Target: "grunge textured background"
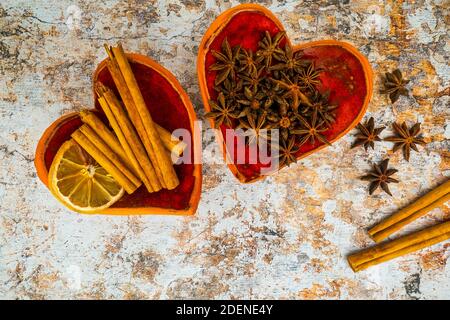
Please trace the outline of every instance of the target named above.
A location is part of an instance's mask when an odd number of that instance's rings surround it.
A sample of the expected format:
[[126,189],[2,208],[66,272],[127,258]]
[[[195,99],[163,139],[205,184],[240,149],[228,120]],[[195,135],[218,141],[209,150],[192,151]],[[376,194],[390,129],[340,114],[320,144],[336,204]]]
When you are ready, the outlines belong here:
[[[375,71],[375,92],[366,117],[374,116],[378,124],[389,125],[394,121],[421,122],[428,145],[405,162],[400,153],[390,154],[391,143],[383,142],[368,154],[361,148],[349,150],[355,130],[333,145],[261,182],[249,185],[240,185],[223,164],[204,164],[203,193],[197,214],[191,217],[144,216],[124,217],[78,215],[63,208],[36,177],[33,161],[36,144],[43,130],[60,115],[92,105],[91,76],[98,62],[104,58],[103,43],[123,42],[125,48],[150,56],[172,71],[176,75],[194,103],[199,118],[205,120],[196,73],[196,55],[203,33],[220,12],[239,3],[235,1],[147,0],[111,1],[85,1],[1,0],[0,10],[0,298],[38,299],[45,298],[141,298],[145,299],[186,298],[417,299],[450,298],[450,242],[446,242],[357,274],[352,273],[345,259],[347,254],[372,244],[365,232],[366,228],[450,177],[449,29],[450,17],[448,1],[260,1],[278,16],[294,43],[332,38],[351,42],[367,56]],[[380,193],[369,198],[366,183],[357,179],[370,168],[370,162],[379,160],[389,155],[402,183],[392,186],[393,198]],[[410,80],[411,95],[391,105],[386,96],[379,94],[382,73],[400,67]],[[449,204],[408,227],[406,232],[450,218]],[[202,141],[206,158],[220,157],[206,152],[217,143],[209,136]]]

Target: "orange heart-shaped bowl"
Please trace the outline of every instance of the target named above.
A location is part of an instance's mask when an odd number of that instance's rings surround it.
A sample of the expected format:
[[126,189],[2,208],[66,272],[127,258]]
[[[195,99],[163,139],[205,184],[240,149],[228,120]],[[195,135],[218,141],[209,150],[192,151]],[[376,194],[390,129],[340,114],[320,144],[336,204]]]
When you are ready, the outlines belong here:
[[[175,77],[166,69],[148,57],[137,54],[127,54],[133,71],[147,106],[151,113],[154,121],[172,133],[175,129],[183,128],[189,130],[191,134],[191,142],[185,141],[188,145],[184,153],[188,152],[191,159],[190,163],[174,164],[180,183],[178,187],[170,191],[166,189],[153,193],[148,193],[143,185],[132,194],[126,194],[109,208],[98,212],[100,214],[117,214],[121,215],[144,214],[160,214],[193,215],[197,209],[200,197],[202,180],[202,173],[200,149],[200,137],[195,125],[196,117],[191,101]],[[35,159],[35,166],[39,177],[44,184],[48,186],[48,171],[59,148],[82,123],[78,113],[72,113],[58,119],[46,129],[38,144]],[[98,65],[93,77],[93,84],[100,82],[112,89],[118,94],[111,76],[106,66],[106,59]],[[97,115],[104,120],[106,119],[97,101],[95,107]]]
[[[357,125],[365,113],[373,91],[373,76],[371,67],[366,58],[355,48],[346,42],[331,40],[321,40],[293,46],[293,51],[302,53],[305,58],[313,62],[316,67],[323,70],[320,74],[321,86],[317,89],[322,93],[329,90],[329,104],[338,106],[336,110],[336,120],[332,125],[330,129],[323,133],[327,140],[332,143],[340,138]],[[282,24],[269,10],[259,5],[251,4],[247,4],[234,7],[224,12],[214,21],[206,32],[199,48],[197,63],[197,68],[201,92],[205,110],[210,111],[209,100],[216,101],[218,94],[214,88],[214,82],[218,71],[213,71],[208,68],[217,61],[213,54],[211,50],[220,51],[222,43],[226,37],[231,47],[238,45],[248,50],[256,51],[259,41],[266,30],[273,36],[280,31],[284,31]],[[237,159],[236,152],[238,152],[235,141],[227,142],[225,131],[228,127],[222,124],[217,132],[216,137],[231,171],[243,183],[253,182],[261,179],[268,174],[261,174],[261,169],[265,166],[260,163],[237,163],[232,159]],[[295,155],[297,159],[305,157],[325,147],[327,145],[317,141],[313,144],[309,143],[303,144]],[[249,147],[245,146],[245,159],[248,159]],[[290,44],[286,36],[281,45]],[[210,120],[211,126],[214,127],[214,122]],[[278,168],[269,173],[275,172],[282,168]],[[230,149],[234,150],[233,158]]]

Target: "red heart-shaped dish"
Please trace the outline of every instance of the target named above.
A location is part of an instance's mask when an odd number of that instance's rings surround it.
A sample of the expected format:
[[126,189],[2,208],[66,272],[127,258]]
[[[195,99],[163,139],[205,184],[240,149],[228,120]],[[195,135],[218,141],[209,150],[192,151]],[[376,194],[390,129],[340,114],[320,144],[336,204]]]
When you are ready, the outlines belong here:
[[[356,48],[345,42],[330,40],[310,42],[293,46],[293,52],[302,52],[303,56],[323,70],[320,74],[321,86],[318,90],[321,92],[330,91],[329,100],[330,104],[337,105],[335,121],[329,130],[323,133],[329,142],[335,142],[358,124],[365,113],[372,94],[372,70],[367,60]],[[219,51],[225,38],[231,47],[239,45],[243,48],[256,52],[259,40],[266,30],[273,36],[280,31],[284,30],[282,25],[272,13],[262,6],[251,4],[245,4],[229,9],[218,17],[212,24],[204,36],[199,49],[197,67],[200,86],[202,97],[206,111],[211,111],[209,100],[216,101],[218,94],[214,88],[217,71],[210,70],[210,66],[216,62],[216,58],[212,55],[212,50]],[[253,164],[246,163],[238,164],[233,160],[236,156],[231,157],[225,134],[226,126],[221,124],[220,131],[216,136],[232,173],[243,183],[254,182],[264,177],[260,172],[263,165],[259,163]],[[302,145],[295,155],[297,159],[305,157],[327,146],[317,140],[314,144],[308,142]],[[246,156],[249,152],[249,147],[245,146]],[[211,119],[211,126],[214,127],[214,123]],[[289,39],[285,39],[286,43],[289,44]],[[234,144],[235,154],[237,149]]]
[[[105,214],[167,214],[190,215],[195,214],[200,198],[202,179],[202,170],[200,162],[193,159],[200,159],[200,138],[195,128],[196,115],[189,98],[177,80],[170,72],[148,57],[137,54],[127,54],[134,74],[147,106],[155,122],[171,132],[176,129],[181,128],[189,130],[191,134],[191,141],[184,153],[188,152],[192,160],[189,164],[185,163],[173,166],[181,183],[173,190],[161,189],[163,190],[149,194],[143,185],[132,194],[126,194],[117,202],[110,207],[98,213]],[[38,144],[35,159],[35,166],[39,177],[44,184],[48,186],[48,171],[58,150],[63,143],[70,139],[70,135],[83,124],[78,113],[72,113],[58,119],[45,131]],[[100,82],[111,88],[116,88],[111,76],[106,66],[106,59],[99,64],[94,74],[93,84]],[[96,103],[96,113],[105,120],[100,106]]]

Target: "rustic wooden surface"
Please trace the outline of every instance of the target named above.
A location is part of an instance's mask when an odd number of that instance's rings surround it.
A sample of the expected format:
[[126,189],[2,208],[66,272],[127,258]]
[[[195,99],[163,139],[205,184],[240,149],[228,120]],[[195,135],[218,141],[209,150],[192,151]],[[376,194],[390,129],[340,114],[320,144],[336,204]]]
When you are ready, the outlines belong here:
[[[240,185],[223,164],[205,164],[203,193],[198,212],[194,217],[139,216],[131,217],[82,216],[66,210],[50,194],[36,176],[33,161],[36,144],[43,130],[60,115],[92,105],[91,75],[98,62],[104,58],[103,43],[121,41],[126,49],[148,55],[170,69],[178,78],[195,105],[199,118],[204,119],[195,66],[198,45],[205,30],[219,13],[238,3],[234,1],[149,0],[109,1],[75,1],[1,0],[0,9],[0,298],[153,298],[246,298],[415,299],[450,298],[450,242],[446,242],[357,274],[351,271],[345,259],[348,253],[373,244],[364,230],[450,176],[449,55],[449,9],[447,1],[263,1],[283,22],[293,42],[333,38],[349,41],[366,54],[375,71],[375,92],[366,117],[373,115],[379,124],[388,125],[394,121],[421,122],[428,145],[405,162],[399,153],[391,154],[389,143],[380,143],[369,154],[360,149],[350,149],[355,130],[332,146],[261,182],[250,185]],[[369,198],[366,184],[358,179],[375,162],[389,155],[402,183],[392,187],[394,198],[379,193]],[[412,94],[391,105],[385,96],[379,94],[381,73],[400,67],[411,81]],[[448,204],[409,227],[406,232],[450,218]],[[209,138],[202,141],[205,152],[216,144]]]

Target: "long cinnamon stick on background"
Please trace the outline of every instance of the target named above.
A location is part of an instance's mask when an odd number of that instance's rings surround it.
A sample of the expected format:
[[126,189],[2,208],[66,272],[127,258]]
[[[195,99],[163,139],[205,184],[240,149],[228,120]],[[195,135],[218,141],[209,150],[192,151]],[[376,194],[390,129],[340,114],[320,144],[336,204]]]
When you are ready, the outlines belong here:
[[376,242],[380,242],[388,237],[408,224],[419,218],[423,216],[430,211],[442,205],[450,200],[450,192],[442,197],[433,202],[427,206],[415,212],[401,220],[382,230],[372,235],[372,237]]
[[429,205],[446,194],[450,192],[450,180],[447,181],[426,194],[418,199],[416,201],[397,212],[397,213],[390,216],[375,226],[368,230],[369,235],[373,237],[377,233],[383,230],[404,219],[412,214],[417,211]]
[[179,182],[178,178],[172,164],[170,157],[164,149],[163,145],[154,125],[152,118],[143,98],[133,73],[130,65],[121,45],[119,43],[117,47],[113,47],[112,51],[125,81],[130,92],[143,124],[146,132],[150,140],[156,156],[157,162],[161,170],[165,184],[169,190],[173,189],[178,186]]
[[431,243],[437,243],[429,240],[436,238],[443,239],[437,242],[445,240],[447,235],[450,236],[450,221],[448,221],[402,237],[389,242],[380,244],[349,256],[348,261],[353,270],[357,271],[361,270],[362,266],[368,267],[374,263],[370,264],[371,261],[379,262],[386,261],[381,257],[389,257],[389,260],[404,254],[411,252],[412,249],[418,250],[427,246]]
[[446,233],[413,245],[405,247],[397,251],[393,252],[361,264],[354,267],[353,270],[356,272],[363,270],[375,265],[388,261],[407,254],[411,253],[449,239],[450,239],[450,232]]

